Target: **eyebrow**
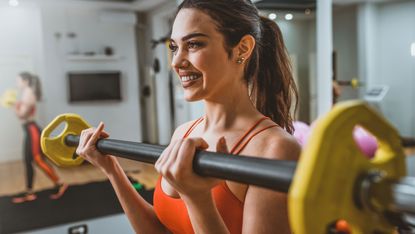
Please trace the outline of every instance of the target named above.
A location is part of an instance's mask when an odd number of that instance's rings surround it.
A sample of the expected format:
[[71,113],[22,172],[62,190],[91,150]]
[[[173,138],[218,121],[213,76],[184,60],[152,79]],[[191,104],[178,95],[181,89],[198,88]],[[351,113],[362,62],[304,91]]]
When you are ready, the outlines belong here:
[[[192,33],[190,34],[189,34],[185,36],[180,40],[182,41],[186,41],[192,38],[197,37],[206,37],[208,38],[209,36],[205,34],[201,33]],[[174,41],[171,37],[169,40],[174,42]]]

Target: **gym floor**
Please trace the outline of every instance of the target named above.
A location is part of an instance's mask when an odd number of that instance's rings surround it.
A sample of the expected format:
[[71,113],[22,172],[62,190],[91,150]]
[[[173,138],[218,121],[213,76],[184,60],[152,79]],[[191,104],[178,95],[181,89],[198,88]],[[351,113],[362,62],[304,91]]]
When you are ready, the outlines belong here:
[[[25,169],[24,171],[23,161],[14,161],[0,164],[0,196],[4,196],[16,194],[25,190]],[[59,168],[50,163],[49,163],[56,171],[63,182],[70,185],[81,184],[106,180],[105,175],[98,169],[87,163],[75,168]],[[125,159],[119,159],[120,163],[127,174],[138,181],[145,186],[146,189],[150,189],[154,188],[159,174],[155,171],[154,166],[146,164]],[[34,191],[39,191],[53,187],[53,184],[38,167],[35,167]]]

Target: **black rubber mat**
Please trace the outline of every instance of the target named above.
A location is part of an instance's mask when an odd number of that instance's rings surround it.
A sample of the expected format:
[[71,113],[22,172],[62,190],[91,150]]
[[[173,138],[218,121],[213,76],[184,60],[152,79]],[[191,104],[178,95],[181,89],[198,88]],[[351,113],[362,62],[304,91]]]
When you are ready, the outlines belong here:
[[[11,201],[12,197],[8,196],[0,197],[0,234],[5,234],[25,231],[85,220],[110,215],[121,213],[123,212],[113,189],[108,181],[96,182],[83,185],[70,186],[64,195],[59,200],[53,200],[49,199],[49,195],[57,191],[54,190],[46,190],[37,193],[37,200],[20,204],[13,204]],[[140,188],[139,193],[150,203],[152,203],[153,195],[153,190],[149,191]]]

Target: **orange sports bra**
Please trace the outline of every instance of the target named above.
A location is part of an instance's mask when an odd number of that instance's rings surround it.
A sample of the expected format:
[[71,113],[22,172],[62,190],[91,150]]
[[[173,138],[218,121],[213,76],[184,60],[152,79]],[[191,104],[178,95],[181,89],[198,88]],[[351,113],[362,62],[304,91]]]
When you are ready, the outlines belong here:
[[[162,224],[173,233],[178,234],[192,234],[194,233],[186,207],[183,201],[179,198],[173,198],[165,194],[161,186],[161,176],[157,182],[153,197],[154,209],[157,216]],[[242,233],[243,209],[244,204],[233,194],[224,181],[224,182],[220,184],[212,189],[212,195],[215,202],[216,206],[230,233]],[[275,124],[271,125],[254,132],[253,131],[260,123],[269,117],[263,117],[256,122],[237,142],[232,148],[230,152],[232,154],[239,154],[254,136],[267,129],[278,126]],[[194,129],[205,118],[201,117],[192,124],[183,137],[184,138],[188,137]]]

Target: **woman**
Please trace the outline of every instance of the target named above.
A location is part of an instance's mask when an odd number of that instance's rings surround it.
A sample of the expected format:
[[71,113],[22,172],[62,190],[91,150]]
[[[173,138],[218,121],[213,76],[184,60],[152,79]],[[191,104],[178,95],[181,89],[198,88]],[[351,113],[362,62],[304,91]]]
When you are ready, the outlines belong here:
[[170,144],[164,151],[155,166],[161,176],[156,187],[154,197],[154,207],[148,204],[136,193],[114,157],[101,155],[94,146],[97,138],[108,137],[101,122],[97,128],[83,131],[77,153],[99,167],[109,177],[124,210],[137,233],[276,233],[290,233],[287,212],[287,198],[285,194],[234,182],[200,177],[193,173],[192,166],[193,154],[197,148],[212,151],[228,152],[237,155],[247,155],[273,159],[297,160],[301,148],[290,134],[293,130],[290,108],[293,95],[296,99],[297,94],[288,57],[279,28],[275,23],[258,15],[258,11],[249,0],[185,0],[180,6],[173,25],[169,48],[173,51],[172,66],[178,75],[184,90],[185,98],[189,101],[203,100],[205,105],[205,115],[198,119],[182,125],[175,130]]
[[61,197],[67,188],[67,184],[60,183],[59,178],[51,166],[50,166],[42,159],[43,155],[40,148],[40,138],[41,130],[35,121],[36,103],[41,99],[41,87],[38,77],[27,72],[22,72],[17,79],[17,85],[21,93],[21,99],[17,102],[16,102],[14,110],[18,118],[22,121],[25,134],[24,153],[24,159],[26,171],[26,190],[23,196],[16,197],[12,199],[12,203],[21,203],[27,201],[32,201],[37,198],[33,190],[33,184],[34,172],[32,162],[33,160],[55,185],[57,193],[50,196],[51,199],[57,199]]

